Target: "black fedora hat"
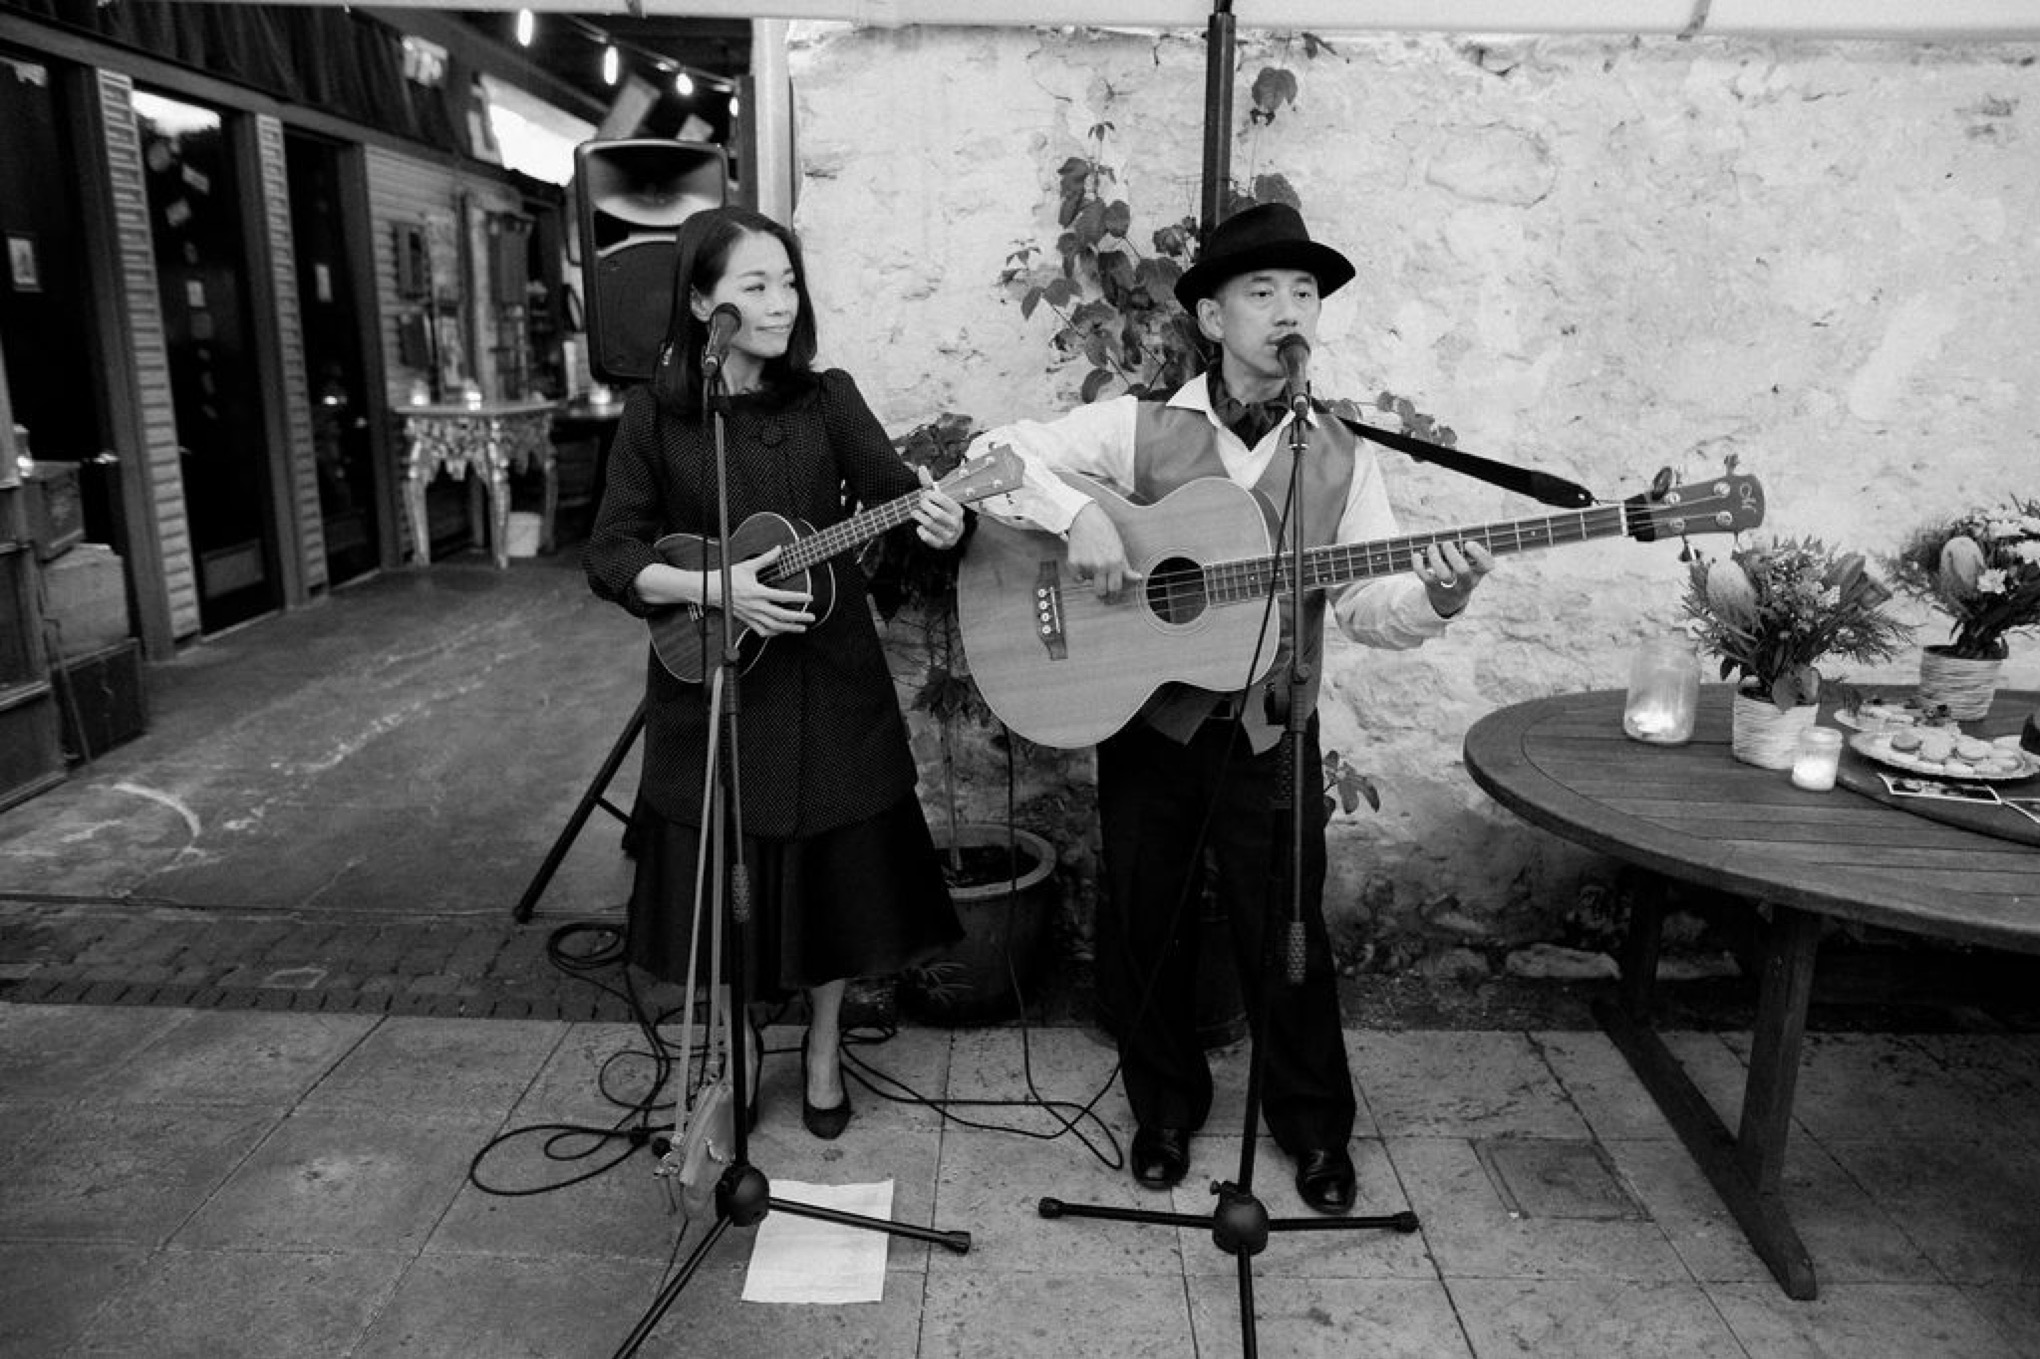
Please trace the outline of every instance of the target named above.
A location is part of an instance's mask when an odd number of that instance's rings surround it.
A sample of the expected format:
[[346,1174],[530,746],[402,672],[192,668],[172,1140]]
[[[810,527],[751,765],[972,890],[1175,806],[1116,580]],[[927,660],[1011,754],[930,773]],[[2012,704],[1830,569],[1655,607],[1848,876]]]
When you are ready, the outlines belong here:
[[1299,212],[1285,203],[1266,203],[1244,209],[1217,225],[1204,245],[1195,264],[1181,275],[1173,291],[1184,308],[1194,314],[1198,300],[1212,295],[1224,281],[1252,270],[1270,268],[1295,269],[1315,275],[1321,297],[1330,295],[1354,277],[1355,268],[1347,258],[1334,249],[1312,240]]

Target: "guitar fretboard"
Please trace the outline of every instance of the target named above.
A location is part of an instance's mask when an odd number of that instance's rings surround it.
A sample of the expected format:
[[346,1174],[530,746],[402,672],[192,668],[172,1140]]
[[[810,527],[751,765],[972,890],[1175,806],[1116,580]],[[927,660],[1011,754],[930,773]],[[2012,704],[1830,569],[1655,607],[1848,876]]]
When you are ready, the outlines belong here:
[[[1499,555],[1632,533],[1627,504],[1611,504],[1536,519],[1454,528],[1390,539],[1307,549],[1304,555],[1304,588],[1324,589],[1366,579],[1390,576],[1410,571],[1411,554],[1444,543],[1477,542]],[[1204,592],[1213,604],[1264,599],[1273,590],[1287,590],[1292,559],[1285,555],[1212,563],[1203,568]]]

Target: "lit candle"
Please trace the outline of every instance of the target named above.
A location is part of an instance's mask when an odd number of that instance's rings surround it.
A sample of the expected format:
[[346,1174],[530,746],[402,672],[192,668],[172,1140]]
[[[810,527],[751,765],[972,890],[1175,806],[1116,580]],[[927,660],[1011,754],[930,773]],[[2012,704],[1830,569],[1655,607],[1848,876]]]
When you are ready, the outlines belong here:
[[1837,777],[1842,733],[1831,728],[1809,727],[1800,735],[1791,772],[1791,781],[1795,786],[1812,791],[1825,791],[1834,788]]
[[1698,693],[1698,664],[1692,647],[1682,636],[1651,637],[1639,644],[1632,658],[1623,716],[1624,733],[1633,739],[1656,744],[1680,744],[1692,736]]

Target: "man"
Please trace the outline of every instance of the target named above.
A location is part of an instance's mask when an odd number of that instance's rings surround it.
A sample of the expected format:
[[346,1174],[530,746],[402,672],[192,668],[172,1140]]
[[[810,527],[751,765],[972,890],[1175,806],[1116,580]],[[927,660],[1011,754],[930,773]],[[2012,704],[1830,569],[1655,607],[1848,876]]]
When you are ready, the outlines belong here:
[[[1322,768],[1315,703],[1327,603],[1343,632],[1360,643],[1401,650],[1440,634],[1493,564],[1483,546],[1441,544],[1411,558],[1412,573],[1307,595],[1301,627],[1284,626],[1277,663],[1258,684],[1232,695],[1167,683],[1127,726],[1098,746],[1098,785],[1106,883],[1096,934],[1097,984],[1123,1018],[1118,1042],[1124,1083],[1138,1125],[1129,1159],[1139,1184],[1167,1190],[1188,1173],[1190,1137],[1209,1113],[1212,1080],[1195,1024],[1197,910],[1186,908],[1208,845],[1263,1068],[1265,1121],[1294,1162],[1298,1192],[1315,1209],[1338,1214],[1353,1206],[1355,1172],[1347,1147],[1356,1111],[1321,900],[1325,869],[1325,828],[1314,803],[1303,808],[1306,971],[1301,987],[1269,975],[1263,944],[1282,940],[1291,902],[1270,886],[1289,849],[1270,808],[1287,784],[1278,767],[1281,721],[1268,711],[1269,690],[1286,695],[1288,650],[1296,645],[1307,674],[1304,768]],[[1067,535],[1067,567],[1107,599],[1137,580],[1116,525],[1099,504],[1055,475],[1056,469],[1092,475],[1149,504],[1198,477],[1226,477],[1261,494],[1278,512],[1287,501],[1292,459],[1280,344],[1291,336],[1314,342],[1321,302],[1355,275],[1349,260],[1311,237],[1295,209],[1271,203],[1246,209],[1218,226],[1175,292],[1219,354],[1216,365],[1161,402],[1122,397],[1083,407],[1051,423],[1024,422],[987,432],[979,444],[1008,443],[1029,467],[1024,487],[983,507],[1032,528]],[[1338,420],[1312,413],[1297,508],[1305,547],[1393,538],[1397,531],[1372,453]]]

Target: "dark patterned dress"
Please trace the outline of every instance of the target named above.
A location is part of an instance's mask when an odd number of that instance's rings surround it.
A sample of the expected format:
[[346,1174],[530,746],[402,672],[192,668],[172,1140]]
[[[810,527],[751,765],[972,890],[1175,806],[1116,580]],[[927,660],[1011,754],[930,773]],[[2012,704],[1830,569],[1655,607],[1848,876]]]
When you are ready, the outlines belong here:
[[[834,558],[835,604],[828,617],[804,633],[773,638],[741,678],[738,744],[743,828],[756,908],[745,959],[753,996],[902,969],[961,936],[915,790],[916,775],[896,694],[871,617],[864,577],[850,556]],[[830,369],[793,394],[737,397],[725,421],[730,523],[767,511],[803,520],[818,530],[914,490],[917,483],[847,374]],[[709,724],[707,686],[676,680],[648,649],[646,722],[637,827],[637,873],[629,911],[629,957],[662,979],[684,979],[696,900],[696,864]],[[660,412],[649,387],[631,392],[609,458],[604,495],[583,558],[594,593],[642,616],[648,609],[632,585],[662,535],[679,530],[717,539],[712,436],[707,423]]]

